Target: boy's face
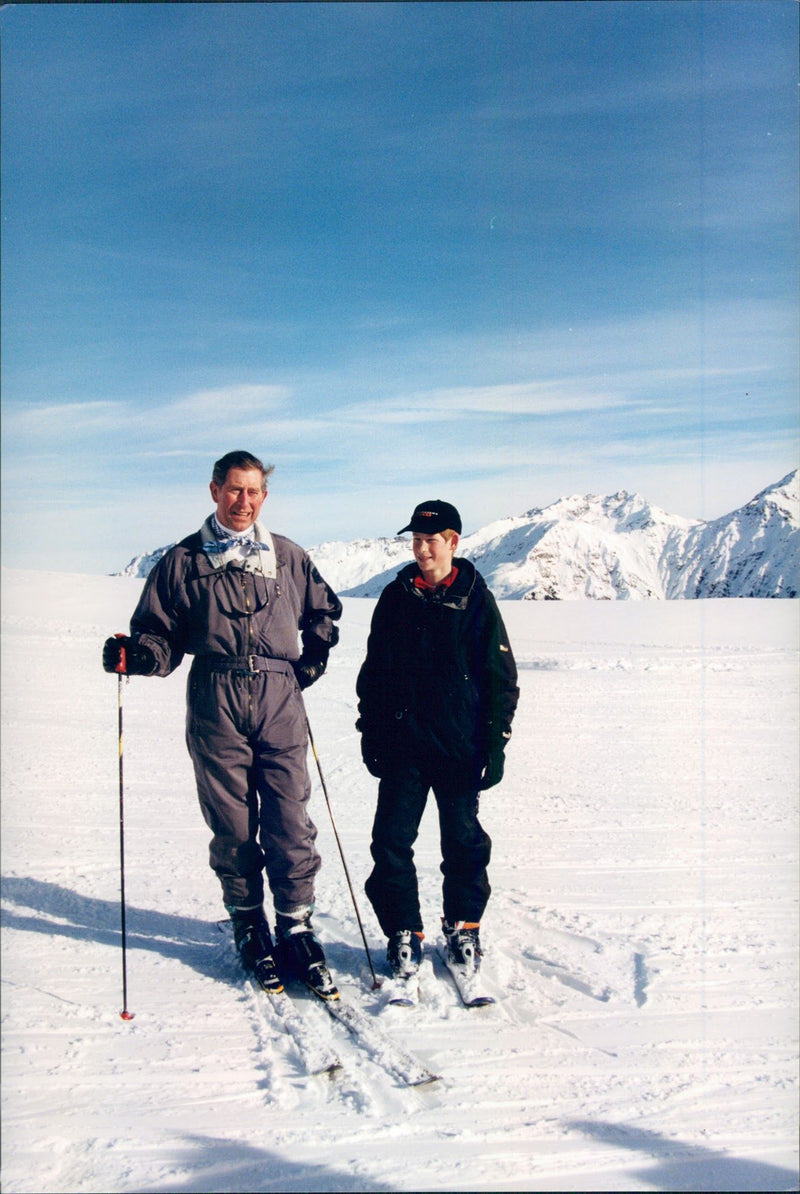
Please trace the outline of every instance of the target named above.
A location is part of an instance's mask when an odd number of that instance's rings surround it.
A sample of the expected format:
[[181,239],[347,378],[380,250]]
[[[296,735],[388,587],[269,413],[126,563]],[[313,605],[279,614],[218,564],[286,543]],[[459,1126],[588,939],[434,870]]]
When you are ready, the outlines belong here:
[[421,572],[426,581],[435,584],[446,578],[452,569],[452,562],[458,541],[458,535],[454,534],[450,540],[445,540],[441,534],[429,535],[414,532],[412,543],[414,557]]

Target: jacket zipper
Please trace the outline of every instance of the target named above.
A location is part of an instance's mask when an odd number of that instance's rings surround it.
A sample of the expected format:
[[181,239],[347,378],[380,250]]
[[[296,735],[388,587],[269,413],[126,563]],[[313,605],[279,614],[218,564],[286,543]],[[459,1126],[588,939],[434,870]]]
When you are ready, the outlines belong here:
[[[252,611],[246,573],[242,571],[240,581],[244,595],[247,620],[247,650],[246,654],[249,659],[253,652],[253,640]],[[250,733],[254,731],[254,714],[253,687],[254,675],[251,670],[247,675],[248,709],[248,719]]]

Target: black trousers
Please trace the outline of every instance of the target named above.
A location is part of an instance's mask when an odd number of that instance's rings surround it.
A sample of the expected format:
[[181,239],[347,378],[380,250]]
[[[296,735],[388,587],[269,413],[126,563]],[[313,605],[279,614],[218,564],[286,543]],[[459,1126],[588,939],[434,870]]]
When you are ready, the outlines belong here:
[[478,821],[479,792],[473,775],[459,775],[449,767],[422,764],[395,768],[380,781],[377,808],[373,826],[371,852],[375,864],[364,888],[384,933],[388,936],[400,929],[423,930],[413,849],[429,792],[433,790],[438,809],[441,838],[444,918],[451,924],[457,921],[480,922],[491,891],[487,873],[491,850],[491,840]]

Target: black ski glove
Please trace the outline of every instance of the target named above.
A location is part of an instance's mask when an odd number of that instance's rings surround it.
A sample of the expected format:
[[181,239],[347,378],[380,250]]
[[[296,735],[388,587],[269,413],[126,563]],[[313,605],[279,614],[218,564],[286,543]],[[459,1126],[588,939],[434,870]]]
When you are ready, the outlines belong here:
[[383,777],[384,767],[379,756],[374,750],[368,739],[362,738],[361,745],[361,752],[363,761],[367,769],[372,776],[379,779]]
[[[103,667],[106,672],[130,675],[153,675],[157,666],[156,658],[150,648],[126,636],[108,638],[104,644],[102,657]],[[119,667],[123,659],[124,652],[124,667]]]
[[385,767],[381,757],[379,747],[373,734],[364,732],[360,718],[356,723],[356,729],[361,732],[361,751],[363,762],[370,774],[377,778],[382,778]]
[[479,784],[479,790],[486,790],[499,784],[503,777],[504,771],[504,747],[495,745],[490,751]]
[[338,628],[333,627],[330,642],[324,642],[316,635],[309,633],[304,633],[302,637],[302,650],[299,660],[293,663],[293,667],[299,688],[305,690],[318,680],[325,672],[331,646],[335,645],[338,638]]
[[325,673],[325,664],[321,663],[316,663],[304,662],[302,658],[293,665],[297,681],[300,689],[304,690],[309,687]]

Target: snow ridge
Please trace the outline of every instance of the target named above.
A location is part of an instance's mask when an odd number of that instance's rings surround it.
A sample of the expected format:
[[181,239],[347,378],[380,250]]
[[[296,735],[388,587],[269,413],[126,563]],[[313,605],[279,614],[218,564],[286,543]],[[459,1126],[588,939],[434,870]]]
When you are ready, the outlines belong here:
[[[548,600],[621,600],[723,598],[795,598],[800,596],[800,499],[797,469],[738,509],[711,522],[686,519],[663,511],[640,495],[622,490],[612,495],[573,495],[517,516],[501,519],[461,538],[459,554],[475,562],[497,599]],[[376,597],[411,557],[409,539],[395,537],[325,542],[308,549],[318,568],[335,590],[343,596]],[[119,575],[145,577],[169,547],[135,557]]]

